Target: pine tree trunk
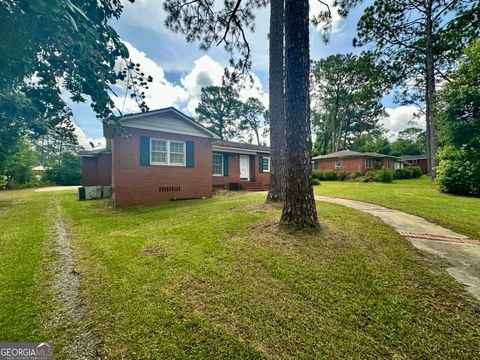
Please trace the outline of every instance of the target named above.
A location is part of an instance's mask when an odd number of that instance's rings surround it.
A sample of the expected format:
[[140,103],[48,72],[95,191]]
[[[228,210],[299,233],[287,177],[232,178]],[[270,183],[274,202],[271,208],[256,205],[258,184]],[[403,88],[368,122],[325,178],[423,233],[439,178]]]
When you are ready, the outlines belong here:
[[436,121],[435,98],[436,89],[435,82],[435,71],[433,43],[433,26],[432,15],[433,1],[429,0],[427,5],[426,24],[426,55],[425,59],[426,71],[426,111],[427,133],[429,156],[427,160],[427,165],[429,162],[429,170],[433,180],[435,179],[437,162],[436,158],[437,150],[437,126]]
[[318,227],[318,221],[312,184],[311,147],[309,81],[310,60],[309,51],[309,5],[308,0],[286,0],[285,5],[285,60],[286,84],[285,88],[286,110],[287,178],[284,206],[280,223],[292,230],[310,230]]
[[269,57],[269,102],[270,124],[270,140],[271,156],[270,181],[269,190],[266,201],[269,202],[282,202],[285,198],[286,166],[286,124],[285,113],[284,74],[284,0],[271,0],[270,19],[270,36],[269,40],[270,44]]

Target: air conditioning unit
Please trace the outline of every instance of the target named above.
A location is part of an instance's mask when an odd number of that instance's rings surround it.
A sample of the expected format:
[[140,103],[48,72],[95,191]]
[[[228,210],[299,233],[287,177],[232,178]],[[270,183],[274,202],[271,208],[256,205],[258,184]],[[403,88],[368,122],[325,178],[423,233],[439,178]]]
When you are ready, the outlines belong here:
[[89,186],[85,187],[80,187],[79,190],[79,200],[91,200],[96,199],[111,198],[112,196],[112,187],[110,186]]

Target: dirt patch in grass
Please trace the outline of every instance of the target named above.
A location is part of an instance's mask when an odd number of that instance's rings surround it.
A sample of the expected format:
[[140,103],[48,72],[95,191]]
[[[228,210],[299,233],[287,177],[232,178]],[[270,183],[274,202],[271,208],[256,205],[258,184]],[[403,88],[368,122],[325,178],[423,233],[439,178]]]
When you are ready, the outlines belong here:
[[47,329],[51,328],[56,337],[54,341],[59,343],[61,350],[68,358],[83,359],[94,359],[100,357],[100,337],[92,325],[87,308],[80,294],[80,275],[75,266],[71,239],[58,201],[54,201],[50,211],[50,218],[54,219],[53,235],[56,240],[56,247],[52,249],[54,261],[49,264],[49,270],[53,275],[51,280],[55,295],[53,299],[53,313],[49,314],[50,318],[45,325]]
[[17,200],[14,200],[8,205],[2,208],[0,208],[0,219],[3,217],[15,207],[20,204],[21,204],[21,200],[15,199]]
[[258,203],[254,202],[256,203],[245,204],[239,205],[241,206],[234,207],[230,209],[230,212],[252,213],[256,214],[261,213],[272,213],[281,210],[281,205],[277,204]]
[[168,256],[168,254],[166,250],[163,246],[159,245],[154,245],[152,246],[148,246],[144,248],[142,252],[144,256],[148,256],[153,257],[164,259]]

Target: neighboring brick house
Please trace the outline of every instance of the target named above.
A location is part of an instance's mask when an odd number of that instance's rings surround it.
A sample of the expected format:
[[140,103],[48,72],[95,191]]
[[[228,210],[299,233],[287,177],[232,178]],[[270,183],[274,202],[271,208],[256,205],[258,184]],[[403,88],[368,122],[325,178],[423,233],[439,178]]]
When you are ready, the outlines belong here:
[[402,168],[405,163],[397,157],[377,153],[369,152],[364,153],[347,150],[343,150],[334,153],[312,157],[313,169],[353,172],[357,172],[356,171],[364,173],[370,170],[374,170],[383,168],[394,169]]
[[[113,200],[117,207],[148,203],[161,202],[178,199],[187,199],[211,197],[213,187],[236,187],[232,184],[238,184],[242,187],[253,190],[265,189],[268,184],[269,158],[268,148],[246,144],[220,141],[218,136],[178,110],[173,107],[124,116],[120,121],[128,136],[109,128],[104,128],[104,134],[107,139],[107,149],[80,152],[83,164],[82,186],[111,185],[113,188]],[[261,168],[258,161],[262,162]]]
[[417,166],[421,168],[423,173],[427,173],[428,168],[427,165],[427,159],[426,154],[422,154],[418,155],[405,155],[400,157],[400,160],[401,159],[412,166]]

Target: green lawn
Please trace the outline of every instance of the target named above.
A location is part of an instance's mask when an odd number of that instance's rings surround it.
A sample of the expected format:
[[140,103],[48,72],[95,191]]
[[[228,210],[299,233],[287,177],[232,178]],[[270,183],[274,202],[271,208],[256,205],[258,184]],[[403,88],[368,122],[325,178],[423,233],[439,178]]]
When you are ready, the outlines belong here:
[[42,319],[55,317],[51,288],[51,267],[44,262],[56,261],[50,250],[53,245],[52,207],[58,202],[66,219],[73,246],[77,271],[81,279],[81,295],[88,311],[89,323],[100,337],[100,355],[105,359],[206,358],[476,358],[480,345],[480,306],[445,271],[443,262],[422,254],[376,218],[341,206],[319,202],[322,230],[317,234],[291,234],[275,226],[281,211],[277,208],[264,205],[261,195],[237,195],[112,211],[105,201],[78,202],[72,192],[24,195],[22,201],[0,220],[0,281],[0,337],[3,341],[56,340],[60,359],[69,357],[61,350],[69,340],[61,326],[52,327]]
[[480,239],[480,199],[446,194],[439,192],[437,187],[427,176],[419,179],[397,180],[392,184],[378,183],[342,182],[332,181],[323,181],[321,185],[315,187],[315,194],[333,196],[364,201],[403,211],[414,214],[476,239]]

